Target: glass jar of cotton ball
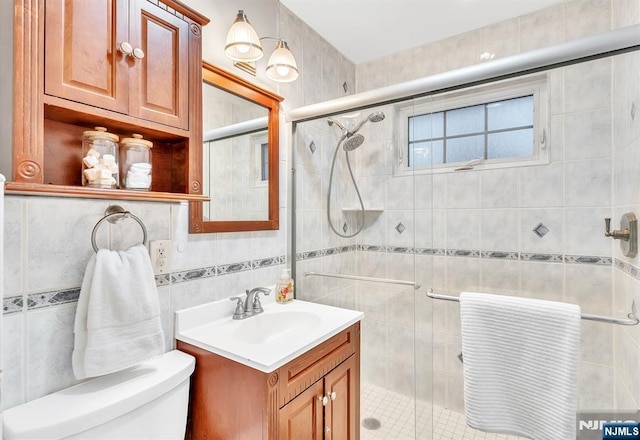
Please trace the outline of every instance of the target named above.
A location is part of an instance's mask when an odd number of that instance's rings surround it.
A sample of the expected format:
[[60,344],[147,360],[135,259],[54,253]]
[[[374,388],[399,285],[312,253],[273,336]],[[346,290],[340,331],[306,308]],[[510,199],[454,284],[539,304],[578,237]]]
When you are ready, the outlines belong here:
[[131,138],[123,138],[121,141],[121,164],[122,168],[121,179],[121,187],[133,190],[149,190],[151,186],[151,176],[152,167],[151,156],[152,142],[143,139],[143,136],[139,134],[133,134]]
[[118,188],[119,178],[118,153],[118,136],[112,133],[108,133],[106,128],[102,127],[95,127],[94,131],[83,131],[82,185],[97,188]]

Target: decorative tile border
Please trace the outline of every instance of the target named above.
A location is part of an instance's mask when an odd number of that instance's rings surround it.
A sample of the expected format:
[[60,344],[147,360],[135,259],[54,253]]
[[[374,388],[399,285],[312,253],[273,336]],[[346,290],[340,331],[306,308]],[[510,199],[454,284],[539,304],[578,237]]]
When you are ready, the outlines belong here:
[[[158,287],[212,277],[222,276],[239,272],[286,264],[287,259],[285,255],[280,256],[229,264],[175,272],[168,274],[156,275],[155,280]],[[53,306],[77,302],[80,292],[80,287],[65,289],[29,294],[27,297],[27,310],[33,310]],[[23,300],[23,295],[9,297],[3,298],[3,306],[2,313],[6,315],[16,313],[22,312],[24,307]]]
[[330,248],[312,251],[300,252],[296,254],[296,261],[300,261],[322,257],[332,255],[354,251],[358,249],[357,245],[349,245]]
[[379,245],[358,244],[344,247],[301,252],[296,254],[296,261],[302,261],[313,258],[317,258],[338,253],[356,251],[392,253],[426,255],[506,260],[540,262],[560,263],[577,264],[592,264],[609,266],[613,264],[613,260],[611,257],[576,255],[551,254],[533,253],[523,253],[508,251],[484,251],[464,249],[440,249],[404,247],[399,247]]
[[[356,251],[443,256],[473,258],[512,260],[576,264],[612,265],[640,281],[640,269],[618,259],[614,260],[610,257],[574,255],[523,253],[503,251],[485,251],[458,249],[439,249],[352,244],[319,250],[297,253],[295,261],[300,261]],[[188,270],[154,276],[158,287],[201,279],[226,275],[246,271],[286,264],[286,255],[281,256]],[[80,291],[80,287],[30,294],[27,298],[27,309],[32,310],[58,305],[77,302]],[[2,314],[11,314],[23,311],[23,296],[4,297]]]
[[637,267],[616,258],[614,264],[615,268],[620,270],[625,273],[629,275],[636,280],[640,281],[640,268]]
[[584,256],[570,255],[564,255],[564,263],[590,264],[601,265],[612,265],[613,261],[611,257]]
[[496,251],[481,251],[481,258],[503,259],[504,260],[519,260],[521,255],[517,252]]
[[528,253],[520,253],[520,260],[525,261],[548,262],[563,263],[563,258],[562,254],[550,254]]

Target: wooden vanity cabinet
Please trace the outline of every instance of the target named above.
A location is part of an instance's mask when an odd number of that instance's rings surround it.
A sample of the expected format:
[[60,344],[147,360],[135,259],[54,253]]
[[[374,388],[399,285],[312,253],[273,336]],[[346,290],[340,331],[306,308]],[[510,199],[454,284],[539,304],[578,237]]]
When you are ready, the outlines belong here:
[[[7,185],[7,192],[80,197],[147,200],[202,200],[202,164],[201,29],[209,20],[177,0],[15,0],[14,38],[14,119],[12,179]],[[81,186],[82,132],[100,125],[123,138],[138,132],[153,143],[152,191],[132,191],[120,189],[96,189]],[[132,50],[130,56],[119,49],[124,42]]]
[[194,440],[208,439],[235,440],[247,439],[264,440],[357,440],[359,436],[359,413],[360,323],[356,323],[326,341],[272,372],[265,373],[181,341],[177,342],[177,348],[196,357],[196,369],[192,376],[188,433],[187,438]]
[[328,440],[358,440],[356,430],[359,418],[355,416],[355,411],[359,404],[358,387],[357,383],[359,380],[355,363],[356,359],[352,356],[326,375],[323,380],[317,382],[279,410],[279,440],[321,439]]

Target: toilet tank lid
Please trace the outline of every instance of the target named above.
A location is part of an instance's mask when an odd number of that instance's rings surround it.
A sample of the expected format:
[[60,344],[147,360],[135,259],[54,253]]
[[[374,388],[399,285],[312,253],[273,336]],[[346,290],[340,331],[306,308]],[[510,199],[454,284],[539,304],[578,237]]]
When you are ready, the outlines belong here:
[[7,440],[30,439],[55,439],[67,437],[105,423],[133,410],[163,395],[189,378],[195,367],[195,360],[191,355],[175,350],[148,360],[122,371],[91,379],[71,387],[7,410],[3,412],[4,435]]

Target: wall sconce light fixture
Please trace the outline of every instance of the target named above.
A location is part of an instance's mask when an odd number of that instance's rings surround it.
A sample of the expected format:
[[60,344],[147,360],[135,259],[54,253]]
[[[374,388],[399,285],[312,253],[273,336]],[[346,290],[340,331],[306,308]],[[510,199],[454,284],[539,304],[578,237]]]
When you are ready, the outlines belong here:
[[278,42],[276,48],[269,58],[265,73],[267,77],[276,82],[293,82],[299,74],[294,56],[291,52],[286,41],[280,38],[268,37],[259,37],[249,22],[247,17],[243,10],[239,10],[236,18],[228,33],[225,48],[225,54],[233,60],[235,66],[253,75],[256,74],[255,62],[264,56],[260,40],[274,40]]
[[260,44],[259,37],[249,21],[243,10],[239,10],[235,20],[228,32],[225,47],[225,54],[230,58],[237,61],[255,61],[259,59],[263,56],[263,50]]

